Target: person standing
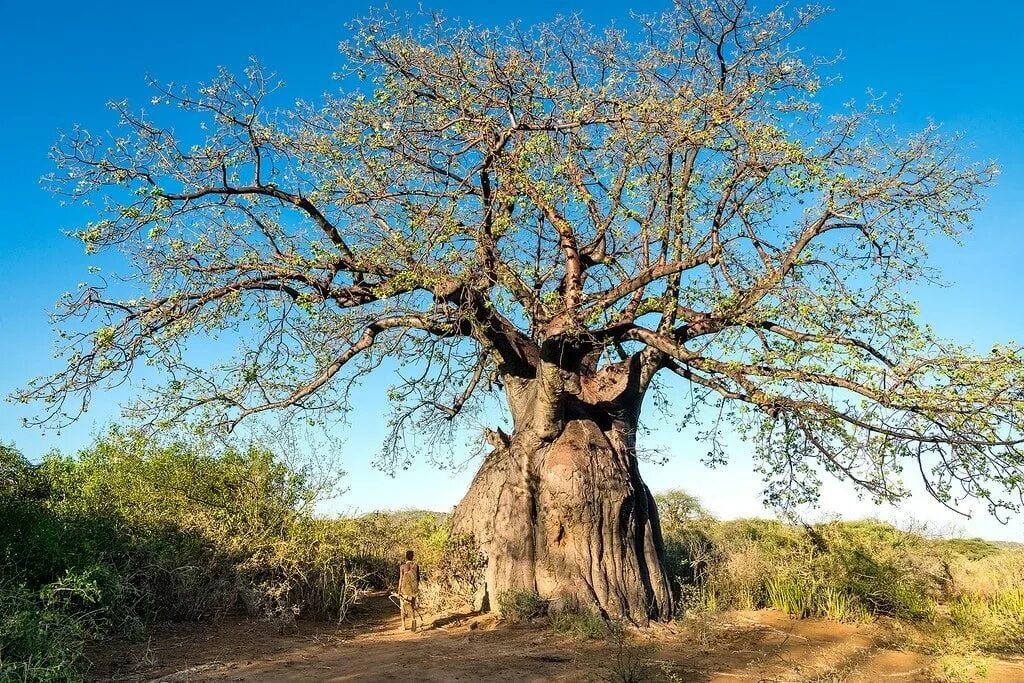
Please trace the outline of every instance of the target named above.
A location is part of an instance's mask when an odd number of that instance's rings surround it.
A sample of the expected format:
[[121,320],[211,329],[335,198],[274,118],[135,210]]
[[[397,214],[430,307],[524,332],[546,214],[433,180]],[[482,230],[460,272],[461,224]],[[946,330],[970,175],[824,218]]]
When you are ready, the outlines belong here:
[[406,561],[400,565],[399,572],[398,595],[400,602],[402,621],[402,628],[406,629],[406,617],[408,613],[411,617],[411,630],[416,631],[416,614],[420,575],[419,565],[414,560],[414,553],[411,549],[406,552]]

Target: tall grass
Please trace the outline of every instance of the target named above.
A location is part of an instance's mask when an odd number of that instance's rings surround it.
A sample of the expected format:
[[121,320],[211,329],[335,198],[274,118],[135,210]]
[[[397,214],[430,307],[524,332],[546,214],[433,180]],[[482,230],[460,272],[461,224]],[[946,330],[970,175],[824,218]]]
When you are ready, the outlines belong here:
[[797,618],[804,618],[813,614],[818,591],[814,584],[799,577],[785,577],[777,576],[769,579],[766,583],[766,604]]
[[[683,610],[747,609],[774,608],[798,618],[816,616],[842,621],[862,621],[885,616],[909,622],[936,624],[940,631],[951,630],[950,639],[968,643],[977,650],[1024,652],[1024,548],[1004,547],[976,539],[933,538],[876,521],[838,522],[804,526],[765,520],[717,521],[701,510],[694,500],[675,492],[669,495],[664,530],[669,567]],[[670,513],[682,509],[685,515]]]
[[670,570],[683,597],[683,608],[712,608],[753,609],[775,606],[795,616],[832,615],[842,619],[860,619],[868,614],[893,616],[913,620],[931,620],[935,614],[935,599],[940,591],[937,572],[941,565],[919,539],[879,523],[830,523],[808,529],[766,520],[743,520],[723,522],[704,517],[666,531]]
[[949,615],[953,628],[963,634],[968,634],[981,649],[992,651],[1004,651],[1024,653],[1024,589],[1018,588],[1002,592],[985,594],[971,592],[958,595],[949,605]]

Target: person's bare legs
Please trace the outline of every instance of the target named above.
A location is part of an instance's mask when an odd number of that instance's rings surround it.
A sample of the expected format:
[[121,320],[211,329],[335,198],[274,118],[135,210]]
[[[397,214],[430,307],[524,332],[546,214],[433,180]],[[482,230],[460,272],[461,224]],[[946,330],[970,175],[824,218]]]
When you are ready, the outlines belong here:
[[[416,598],[411,596],[400,596],[400,600],[402,621],[402,629],[416,631],[416,606],[415,604]],[[408,614],[409,620],[409,626],[406,625],[406,618]]]

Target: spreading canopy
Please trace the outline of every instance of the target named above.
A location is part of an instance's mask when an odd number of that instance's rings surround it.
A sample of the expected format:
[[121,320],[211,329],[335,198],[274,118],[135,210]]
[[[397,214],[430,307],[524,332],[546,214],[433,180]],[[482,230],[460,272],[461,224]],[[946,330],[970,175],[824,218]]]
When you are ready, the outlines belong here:
[[[279,84],[255,63],[239,79],[226,72],[196,89],[157,85],[150,112],[115,102],[120,127],[108,138],[75,129],[58,141],[52,186],[76,200],[93,200],[103,216],[76,233],[90,251],[122,250],[132,266],[124,284],[86,286],[59,305],[65,369],[30,386],[20,397],[48,402],[40,421],[71,421],[86,407],[94,390],[122,381],[141,364],[159,367],[167,380],[137,407],[157,421],[195,415],[228,425],[267,410],[333,411],[346,408],[354,380],[392,357],[403,363],[392,397],[396,430],[458,421],[485,388],[555,372],[569,392],[612,368],[629,368],[638,402],[659,372],[676,373],[692,387],[667,407],[682,414],[711,403],[712,431],[729,421],[756,436],[772,499],[788,503],[814,496],[819,465],[885,500],[906,495],[897,475],[907,465],[919,471],[930,493],[951,506],[963,495],[985,499],[994,512],[1019,505],[1024,487],[1022,356],[1009,344],[982,356],[940,339],[916,321],[906,285],[931,276],[924,247],[932,236],[960,236],[995,169],[964,162],[936,125],[904,138],[887,126],[880,101],[825,114],[815,101],[825,62],[803,58],[791,40],[819,11],[753,13],[743,2],[695,2],[602,33],[572,18],[528,29],[485,30],[432,15],[401,19],[378,15],[358,23],[343,46],[342,93],[282,110],[272,108]],[[214,335],[240,346],[227,362],[196,362],[193,340]],[[165,105],[180,109],[177,131],[159,124]]]

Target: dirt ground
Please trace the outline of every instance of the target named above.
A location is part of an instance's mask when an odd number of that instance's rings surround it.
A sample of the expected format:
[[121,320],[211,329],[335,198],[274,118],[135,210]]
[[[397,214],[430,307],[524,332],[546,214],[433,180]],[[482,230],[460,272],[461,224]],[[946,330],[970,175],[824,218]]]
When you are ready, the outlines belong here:
[[[130,644],[109,643],[92,653],[97,680],[173,683],[200,681],[516,681],[595,681],[624,680],[615,675],[640,662],[646,680],[709,682],[728,681],[927,681],[928,656],[911,649],[901,649],[902,635],[886,624],[851,625],[817,620],[793,620],[776,611],[737,612],[683,625],[661,626],[633,634],[625,646],[603,641],[581,641],[553,633],[541,624],[508,626],[487,615],[455,615],[427,620],[427,626],[415,633],[401,630],[397,611],[383,594],[369,597],[351,620],[342,625],[300,622],[296,634],[279,635],[271,625],[250,621],[226,620],[213,625],[180,625],[159,630],[147,642]],[[991,661],[989,681],[1024,681],[1023,659]]]

